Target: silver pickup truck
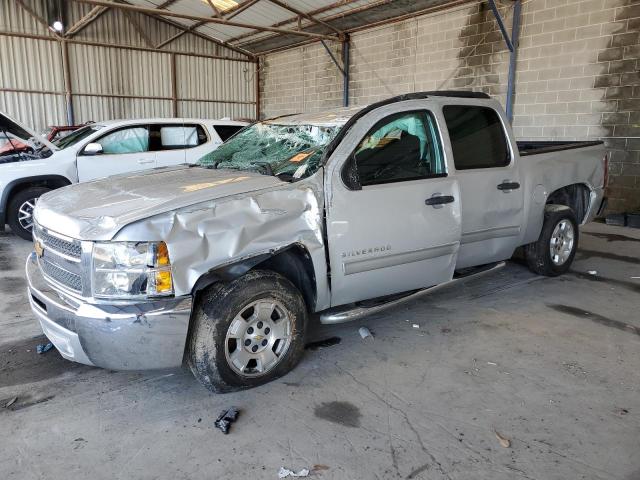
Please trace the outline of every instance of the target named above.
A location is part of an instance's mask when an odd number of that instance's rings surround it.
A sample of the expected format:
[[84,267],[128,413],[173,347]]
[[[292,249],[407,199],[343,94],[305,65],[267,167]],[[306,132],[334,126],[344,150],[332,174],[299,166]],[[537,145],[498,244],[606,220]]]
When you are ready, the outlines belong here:
[[426,92],[400,96],[371,105],[271,119],[248,126],[193,166],[164,168],[66,187],[43,195],[35,210],[34,250],[26,264],[31,307],[47,336],[66,359],[112,369],[150,369],[180,366],[185,359],[196,377],[209,389],[220,393],[259,385],[289,372],[302,357],[306,327],[311,317],[326,324],[347,321],[404,301],[466,276],[490,271],[522,247],[529,267],[536,273],[553,276],[568,271],[578,243],[578,225],[590,221],[602,205],[608,158],[601,142],[516,142],[499,103],[482,94],[466,92]]

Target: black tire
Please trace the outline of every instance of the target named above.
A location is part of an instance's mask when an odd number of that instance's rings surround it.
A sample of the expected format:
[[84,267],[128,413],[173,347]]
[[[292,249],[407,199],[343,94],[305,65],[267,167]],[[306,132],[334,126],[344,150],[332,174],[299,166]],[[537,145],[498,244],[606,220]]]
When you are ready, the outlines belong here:
[[[278,273],[264,270],[254,270],[229,283],[217,283],[205,290],[199,297],[194,306],[187,355],[188,364],[195,377],[208,389],[217,393],[225,393],[254,387],[268,382],[284,375],[294,368],[301,358],[304,350],[304,338],[307,320],[307,311],[302,295],[290,281]],[[228,360],[230,345],[242,351],[244,340],[227,339],[227,334],[234,319],[255,302],[264,299],[275,300],[290,320],[288,324],[290,329],[288,348],[279,356],[276,364],[268,371],[249,376],[238,373]],[[266,327],[259,333],[268,333]]]
[[[524,247],[525,256],[529,269],[536,274],[548,276],[557,276],[566,273],[569,269],[573,261],[578,246],[579,234],[578,224],[574,212],[570,207],[562,205],[546,205],[543,227],[539,238],[536,242],[529,244]],[[560,264],[554,262],[551,252],[551,239],[556,226],[565,221],[569,222],[573,228],[573,240],[570,253],[566,259]]]
[[20,209],[26,202],[36,200],[42,195],[50,191],[51,189],[44,187],[29,187],[16,193],[9,202],[7,213],[7,222],[14,233],[25,240],[32,240],[32,232],[30,228],[26,228],[21,224],[20,219],[21,214]]

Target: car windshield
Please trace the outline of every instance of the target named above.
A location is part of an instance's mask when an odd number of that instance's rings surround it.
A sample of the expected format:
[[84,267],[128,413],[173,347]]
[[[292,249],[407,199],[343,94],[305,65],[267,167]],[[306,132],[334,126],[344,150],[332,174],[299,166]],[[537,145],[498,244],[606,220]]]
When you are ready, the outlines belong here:
[[200,166],[211,168],[224,168],[257,171],[264,174],[279,176],[284,179],[295,180],[308,177],[317,171],[325,148],[342,127],[342,124],[325,125],[305,124],[274,124],[270,122],[258,122],[242,130],[212,152],[201,158],[198,162]]
[[63,149],[75,144],[80,141],[87,137],[93,133],[98,131],[103,127],[99,125],[89,125],[81,128],[63,137],[53,141],[52,143],[60,149]]

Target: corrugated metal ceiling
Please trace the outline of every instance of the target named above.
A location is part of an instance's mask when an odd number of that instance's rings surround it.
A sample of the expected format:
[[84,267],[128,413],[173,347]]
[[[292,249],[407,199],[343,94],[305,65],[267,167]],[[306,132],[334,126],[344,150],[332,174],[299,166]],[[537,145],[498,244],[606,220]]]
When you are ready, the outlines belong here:
[[[426,9],[461,1],[445,0],[281,0],[280,2],[307,14],[312,14],[317,20],[322,20],[343,31],[358,29],[371,24],[409,15]],[[206,23],[194,28],[200,33],[249,51],[258,54],[271,50],[288,47],[309,39],[298,35],[259,31],[240,27],[220,24]],[[298,14],[268,0],[260,0],[234,16],[233,11],[252,0],[236,0],[238,6],[222,13],[222,18],[232,15],[232,21],[263,27],[276,27],[293,30],[298,29]],[[207,0],[128,0],[127,3],[146,8],[164,8],[175,13],[205,17],[214,17],[212,9]],[[325,26],[316,24],[304,17],[301,21],[302,29],[308,32],[327,34],[335,33]],[[197,21],[172,17],[164,17],[187,27],[192,27]]]

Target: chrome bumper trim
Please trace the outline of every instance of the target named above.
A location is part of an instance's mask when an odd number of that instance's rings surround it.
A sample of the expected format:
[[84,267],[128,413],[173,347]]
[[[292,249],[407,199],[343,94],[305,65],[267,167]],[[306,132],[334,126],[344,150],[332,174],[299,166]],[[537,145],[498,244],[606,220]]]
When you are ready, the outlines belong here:
[[181,365],[186,341],[192,304],[192,296],[147,301],[139,303],[111,304],[93,304],[64,293],[45,280],[38,266],[36,254],[32,253],[26,261],[26,273],[30,305],[44,332],[64,358],[86,364],[117,370],[141,370],[176,367]]

